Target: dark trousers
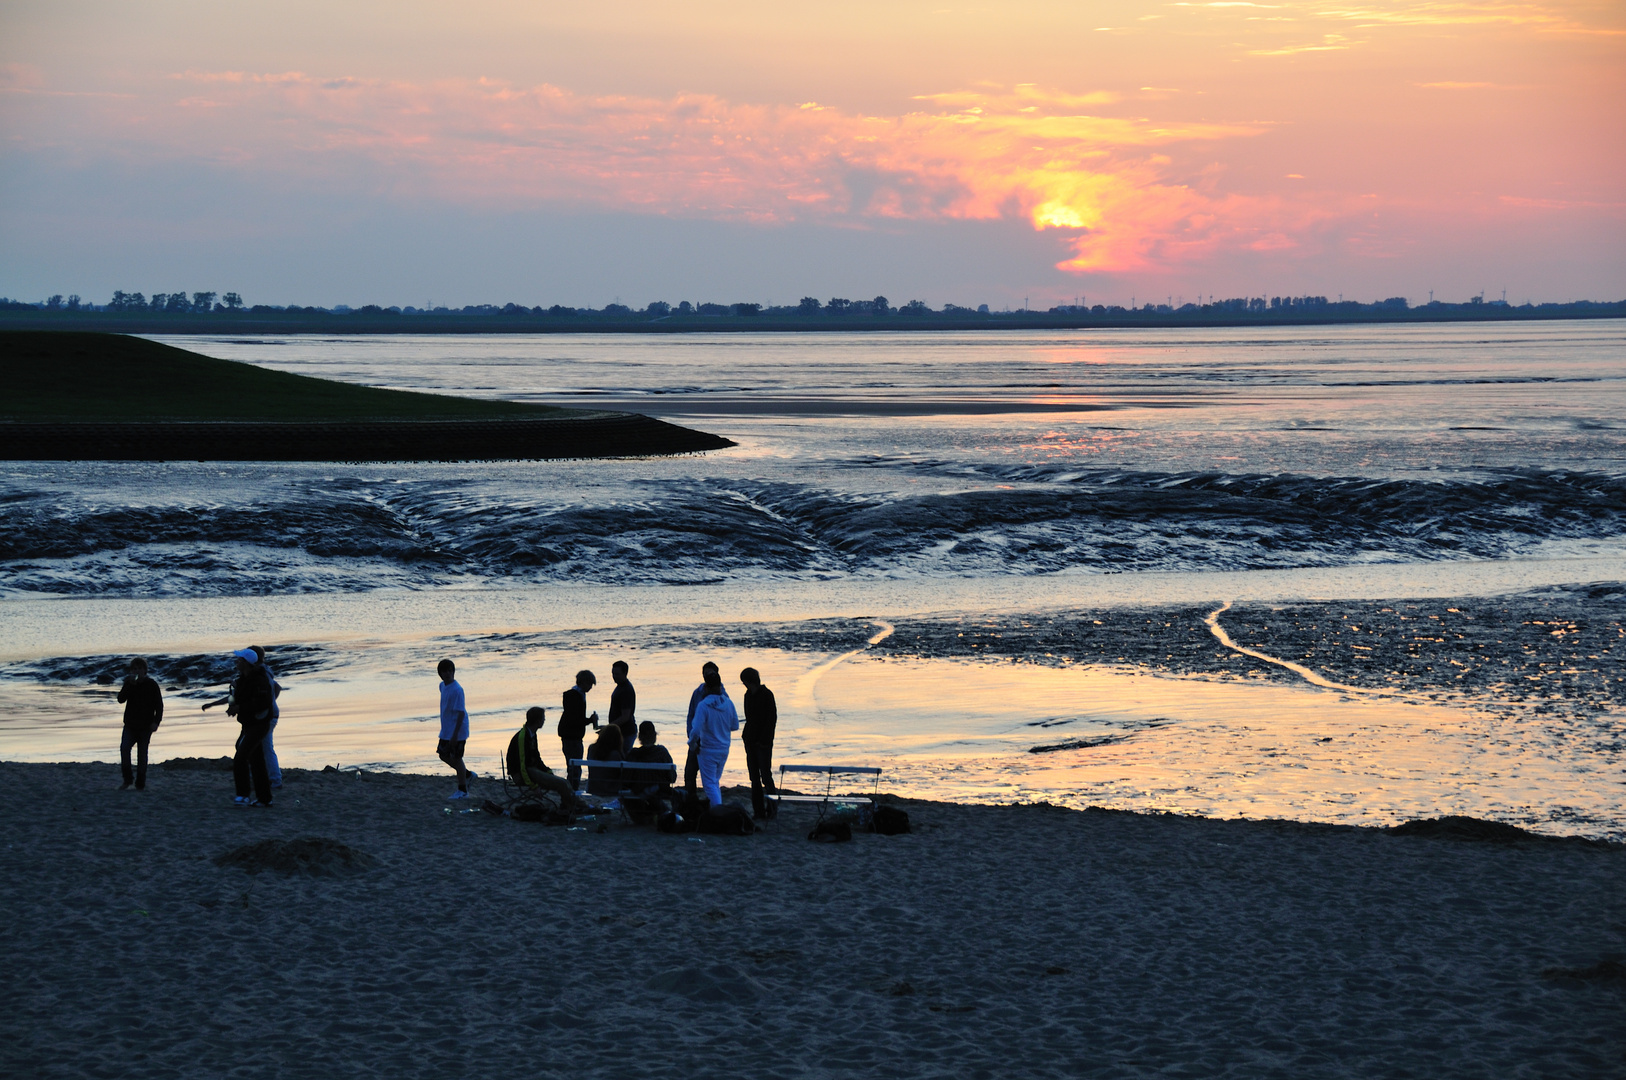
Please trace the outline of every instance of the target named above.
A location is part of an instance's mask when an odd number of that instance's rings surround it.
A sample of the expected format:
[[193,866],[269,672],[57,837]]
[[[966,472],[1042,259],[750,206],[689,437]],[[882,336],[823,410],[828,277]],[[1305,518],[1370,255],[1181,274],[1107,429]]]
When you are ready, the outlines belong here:
[[233,771],[237,796],[247,796],[250,792],[250,777],[252,781],[254,797],[263,804],[270,804],[272,796],[268,772],[262,746],[263,740],[270,729],[269,718],[243,723],[233,762]]
[[761,745],[745,745],[746,764],[752,790],[753,810],[757,816],[764,816],[771,812],[764,794],[778,794],[772,775],[772,743]]
[[573,791],[581,791],[581,767],[568,764],[572,759],[584,759],[584,743],[582,739],[570,740],[561,738],[563,752],[567,765],[567,779]]
[[684,784],[686,792],[690,797],[694,796],[696,790],[698,771],[698,759],[693,743],[689,744],[684,770]]
[[[149,725],[143,725],[139,728],[128,726],[124,727],[120,745],[121,765],[124,784],[129,785],[133,782],[137,789],[144,789],[149,757],[149,744],[153,733]],[[132,773],[131,758],[132,746],[138,749],[136,768]]]

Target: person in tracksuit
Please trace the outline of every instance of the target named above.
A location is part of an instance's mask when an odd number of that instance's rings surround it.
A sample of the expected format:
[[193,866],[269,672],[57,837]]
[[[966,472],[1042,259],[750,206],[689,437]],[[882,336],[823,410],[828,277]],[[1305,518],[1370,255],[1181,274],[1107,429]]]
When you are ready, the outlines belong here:
[[696,705],[691,726],[690,748],[707,798],[712,806],[721,806],[720,778],[730,750],[732,733],[740,728],[737,710],[724,692],[719,674],[714,667],[701,687],[707,692]]

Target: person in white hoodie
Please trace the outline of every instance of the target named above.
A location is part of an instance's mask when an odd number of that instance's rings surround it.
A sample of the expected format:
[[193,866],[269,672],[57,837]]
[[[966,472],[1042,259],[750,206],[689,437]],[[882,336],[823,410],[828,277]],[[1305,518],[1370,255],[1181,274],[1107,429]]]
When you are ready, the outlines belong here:
[[706,681],[702,686],[703,696],[696,704],[690,729],[690,746],[708,800],[712,806],[721,806],[720,778],[730,750],[732,734],[740,725],[736,708],[724,692],[720,676],[713,667],[705,672]]

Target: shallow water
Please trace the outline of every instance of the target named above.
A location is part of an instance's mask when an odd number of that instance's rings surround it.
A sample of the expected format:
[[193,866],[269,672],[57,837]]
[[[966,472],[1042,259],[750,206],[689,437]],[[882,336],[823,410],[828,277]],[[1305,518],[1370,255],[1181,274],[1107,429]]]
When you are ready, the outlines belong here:
[[[117,711],[93,680],[121,653],[216,654],[251,637],[291,660],[290,645],[310,647],[310,667],[292,669],[279,741],[287,762],[433,768],[434,659],[457,655],[475,712],[475,757],[490,766],[527,704],[554,705],[574,669],[631,658],[643,715],[673,736],[701,659],[761,667],[782,695],[781,757],[884,762],[890,787],[936,798],[1021,799],[1353,822],[1462,811],[1560,830],[1626,835],[1618,753],[1493,709],[1321,689],[1154,676],[1135,669],[885,659],[769,638],[730,653],[672,644],[668,627],[776,622],[787,639],[804,620],[1321,597],[1473,596],[1626,576],[1626,327],[1600,324],[969,335],[177,339],[181,346],[294,371],[387,386],[647,411],[737,439],[734,451],[672,460],[441,465],[6,463],[0,478],[0,756],[20,760],[109,757]],[[234,726],[191,712],[179,694],[157,754],[224,753]],[[1096,744],[1038,755],[1027,747],[1069,739]],[[45,678],[42,660],[72,675]]]

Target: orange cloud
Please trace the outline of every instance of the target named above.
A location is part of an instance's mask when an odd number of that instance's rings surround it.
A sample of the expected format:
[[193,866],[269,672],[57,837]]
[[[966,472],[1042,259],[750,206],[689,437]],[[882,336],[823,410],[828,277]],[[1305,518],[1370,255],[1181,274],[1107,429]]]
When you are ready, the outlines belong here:
[[708,94],[667,99],[578,95],[548,84],[527,89],[488,80],[423,83],[220,71],[179,76],[209,87],[206,112],[193,108],[169,134],[194,145],[203,138],[220,159],[268,169],[320,170],[331,155],[357,156],[381,165],[389,192],[429,194],[467,201],[564,201],[656,213],[773,223],[826,218],[879,225],[890,219],[1025,219],[1035,229],[1065,232],[1074,254],[1058,266],[1071,271],[1124,271],[1186,260],[1225,246],[1268,250],[1324,212],[1286,206],[1278,200],[1216,195],[1173,179],[1171,151],[1257,136],[1262,125],[1162,122],[1090,112],[1117,99],[1112,93],[1065,94],[1027,85],[921,96],[922,109],[895,116],[856,115],[810,102],[781,106],[738,104]]

